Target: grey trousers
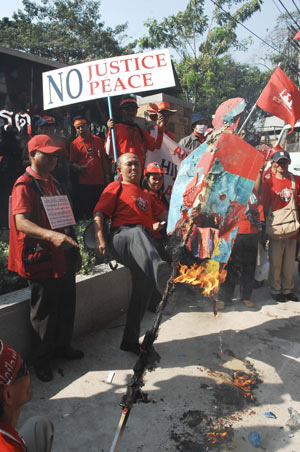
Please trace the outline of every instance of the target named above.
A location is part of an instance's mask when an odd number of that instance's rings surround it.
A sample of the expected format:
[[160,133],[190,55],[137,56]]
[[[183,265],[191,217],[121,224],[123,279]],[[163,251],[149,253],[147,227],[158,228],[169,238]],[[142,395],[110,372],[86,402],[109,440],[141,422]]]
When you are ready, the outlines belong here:
[[123,336],[123,342],[130,343],[138,343],[140,332],[140,325],[149,302],[154,290],[157,285],[157,269],[162,260],[154,244],[151,234],[143,227],[138,225],[133,227],[124,226],[119,228],[111,234],[109,244],[110,252],[115,259],[127,267],[131,270],[133,288],[132,295],[127,312],[126,324]]
[[54,428],[52,423],[48,417],[35,416],[28,419],[19,431],[20,436],[24,439],[25,443],[28,448],[28,452],[50,452],[52,448],[53,439],[54,433]]
[[286,294],[293,292],[294,288],[294,271],[296,252],[296,246],[297,240],[292,238],[276,240],[272,239],[271,238],[269,248],[269,261],[270,265],[269,274],[269,282],[271,287],[271,291],[274,295],[279,293]]

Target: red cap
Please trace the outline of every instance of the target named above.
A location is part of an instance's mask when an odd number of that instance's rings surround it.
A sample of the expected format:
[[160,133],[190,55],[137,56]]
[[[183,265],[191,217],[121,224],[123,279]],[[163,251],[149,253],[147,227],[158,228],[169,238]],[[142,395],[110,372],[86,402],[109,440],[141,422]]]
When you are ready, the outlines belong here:
[[144,176],[146,176],[146,174],[152,173],[163,174],[167,174],[167,171],[163,170],[160,165],[156,162],[151,162],[145,167],[144,172]]
[[49,125],[53,124],[55,125],[56,123],[55,118],[50,116],[42,116],[42,120],[43,118]]
[[121,98],[120,105],[120,107],[126,108],[127,107],[133,105],[137,107],[137,100],[136,98],[129,95],[127,98],[125,95]]
[[4,389],[14,381],[20,367],[21,362],[21,358],[19,354],[13,349],[6,344],[0,339],[0,395]]
[[170,112],[173,113],[177,112],[177,110],[174,110],[170,109],[170,105],[169,102],[165,101],[163,101],[157,104],[151,103],[149,104],[150,108],[146,111],[152,114],[155,114],[161,111],[165,110]]
[[28,141],[28,151],[29,155],[32,151],[36,150],[45,153],[49,154],[61,150],[61,148],[55,145],[54,141],[47,135],[41,134],[37,135],[36,135]]

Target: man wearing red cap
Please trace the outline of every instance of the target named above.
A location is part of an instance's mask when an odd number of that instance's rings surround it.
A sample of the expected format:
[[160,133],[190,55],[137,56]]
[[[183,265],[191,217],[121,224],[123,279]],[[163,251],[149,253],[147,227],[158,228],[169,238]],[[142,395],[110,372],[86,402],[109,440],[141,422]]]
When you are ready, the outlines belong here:
[[121,97],[120,106],[121,121],[116,124],[110,118],[107,123],[109,130],[105,143],[105,147],[107,154],[113,156],[113,148],[110,129],[114,128],[115,132],[117,151],[117,156],[127,153],[133,153],[137,155],[140,161],[142,169],[144,166],[146,150],[154,151],[152,150],[161,148],[166,122],[163,116],[160,117],[157,122],[158,130],[157,138],[152,137],[145,129],[141,128],[135,123],[138,108],[136,96],[132,95],[125,95]]
[[47,135],[36,135],[28,143],[31,166],[27,167],[25,172],[15,183],[12,193],[12,216],[10,220],[10,239],[8,269],[17,273],[27,279],[31,292],[30,306],[31,310],[30,318],[35,337],[35,341],[33,361],[35,366],[37,376],[43,381],[49,381],[54,377],[50,365],[50,360],[59,357],[67,359],[79,359],[84,355],[81,351],[73,350],[70,345],[73,328],[76,296],[75,279],[75,273],[80,265],[80,254],[72,224],[74,224],[73,218],[63,216],[55,230],[49,225],[56,217],[57,210],[47,209],[51,196],[54,203],[64,202],[67,210],[71,210],[68,200],[64,195],[63,189],[51,174],[56,165],[59,149]]
[[28,419],[18,433],[15,429],[20,413],[22,406],[31,400],[32,396],[31,384],[29,372],[25,363],[16,351],[0,340],[0,452],[50,452],[52,447],[53,437],[53,426],[50,420],[45,417],[36,416]]
[[105,186],[109,181],[109,173],[107,159],[103,146],[102,140],[98,137],[90,133],[86,119],[82,117],[78,117],[74,119],[74,127],[78,135],[76,139],[70,144],[70,160],[73,168],[79,176],[79,190],[78,194],[79,208],[79,217],[86,219],[91,217],[96,203]]
[[[138,354],[140,350],[139,344],[140,326],[143,317],[154,286],[163,294],[166,287],[166,283],[171,273],[170,265],[162,260],[154,244],[152,235],[153,225],[153,217],[158,217],[162,220],[166,220],[167,216],[164,209],[155,207],[152,197],[141,189],[139,184],[141,177],[141,165],[137,155],[131,153],[121,154],[118,160],[118,171],[121,176],[120,180],[113,182],[106,187],[94,209],[94,220],[97,233],[96,238],[99,244],[99,251],[102,255],[106,254],[108,248],[113,256],[117,261],[130,268],[132,276],[132,294],[127,313],[126,324],[120,349]],[[111,219],[111,232],[108,238],[104,236],[104,225],[107,218]]]

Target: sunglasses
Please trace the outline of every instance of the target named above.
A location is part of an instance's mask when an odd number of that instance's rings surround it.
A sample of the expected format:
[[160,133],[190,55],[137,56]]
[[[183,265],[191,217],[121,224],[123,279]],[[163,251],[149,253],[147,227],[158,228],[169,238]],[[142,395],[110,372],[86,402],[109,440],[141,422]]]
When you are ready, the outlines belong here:
[[16,380],[22,377],[29,375],[29,371],[27,366],[25,362],[26,361],[22,361],[22,362],[16,375],[15,380]]

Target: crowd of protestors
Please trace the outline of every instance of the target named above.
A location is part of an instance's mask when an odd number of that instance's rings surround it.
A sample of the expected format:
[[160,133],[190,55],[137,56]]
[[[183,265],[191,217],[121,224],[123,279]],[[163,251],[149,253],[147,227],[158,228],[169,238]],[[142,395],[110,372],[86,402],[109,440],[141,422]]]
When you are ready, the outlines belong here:
[[[11,160],[14,166],[14,176],[8,172],[7,186],[12,193],[10,211],[10,243],[8,269],[27,279],[30,290],[30,317],[34,342],[31,359],[38,378],[46,382],[54,379],[50,361],[57,358],[69,360],[84,358],[83,351],[73,349],[71,344],[74,320],[76,295],[75,275],[81,265],[81,256],[73,225],[68,218],[55,229],[51,223],[57,220],[54,210],[46,206],[45,198],[50,197],[73,209],[76,219],[93,219],[99,255],[109,255],[131,270],[133,287],[120,349],[140,355],[139,339],[141,322],[147,308],[155,312],[171,273],[171,259],[165,247],[167,240],[166,227],[169,205],[164,193],[164,176],[166,172],[156,161],[145,165],[146,152],[161,148],[164,133],[173,138],[167,127],[170,117],[176,113],[167,102],[150,105],[149,113],[157,133],[151,134],[136,123],[138,104],[134,95],[124,95],[120,101],[120,121],[107,120],[108,131],[104,144],[100,138],[90,133],[88,121],[84,116],[74,117],[73,124],[77,137],[69,144],[61,137],[56,135],[56,120],[49,116],[40,117],[35,124],[35,134],[23,146],[9,127],[2,138],[0,168],[3,172]],[[255,271],[257,264],[268,251],[270,271],[269,278],[271,296],[275,302],[299,301],[294,288],[294,272],[299,224],[300,177],[288,172],[290,154],[277,145],[270,150],[267,164],[262,165],[245,213],[240,220],[238,232],[227,267],[227,276],[217,295],[217,305],[220,310],[234,301],[236,285],[240,287],[240,298],[247,307],[255,306],[252,294],[255,283]],[[31,450],[50,451],[53,438],[53,426],[48,419],[35,417],[27,422],[22,431],[23,439],[15,429],[21,406],[31,399],[30,377],[26,365],[16,351],[0,340],[0,450],[25,450],[24,437]],[[208,119],[197,111],[191,118],[191,134],[181,139],[179,144],[192,151],[205,142],[211,131]],[[114,161],[112,129],[116,140],[117,162]]]
[[[17,142],[20,159],[16,159],[19,176],[12,189],[13,180],[9,183],[12,190],[9,269],[27,279],[31,290],[30,317],[35,339],[34,353],[32,359],[38,377],[45,382],[54,378],[50,361],[58,356],[67,359],[81,359],[84,353],[71,347],[71,342],[74,319],[76,291],[75,274],[81,265],[79,248],[73,226],[67,223],[54,230],[50,225],[50,218],[41,201],[43,197],[67,195],[77,220],[94,218],[97,243],[100,255],[108,254],[131,269],[133,280],[133,293],[129,305],[121,349],[139,353],[140,324],[147,306],[154,312],[171,272],[170,257],[166,251],[166,225],[169,205],[164,193],[164,170],[156,161],[145,165],[146,152],[161,148],[164,133],[171,136],[167,128],[170,118],[176,113],[167,101],[151,105],[148,111],[156,129],[154,135],[136,123],[138,105],[135,95],[125,95],[119,100],[120,122],[115,122],[110,118],[107,123],[108,131],[105,141],[91,133],[87,119],[79,115],[72,120],[77,137],[69,144],[56,133],[56,120],[49,116],[40,117],[35,124],[36,133],[23,147]],[[293,273],[297,241],[297,228],[289,234],[266,235],[265,225],[269,226],[283,209],[288,213],[291,209],[297,214],[300,190],[300,178],[288,172],[289,154],[278,146],[271,150],[268,165],[262,167],[249,200],[247,209],[240,222],[237,236],[227,268],[227,276],[218,293],[217,301],[219,310],[234,301],[236,285],[240,286],[240,298],[247,307],[254,307],[252,293],[255,283],[255,269],[258,258],[268,248],[269,255],[271,296],[277,302],[298,301],[294,288]],[[191,116],[191,134],[181,139],[179,144],[192,151],[205,141],[211,132],[208,119],[199,111]],[[117,158],[114,162],[112,129],[115,135]],[[25,166],[25,174],[20,169],[21,163]],[[106,226],[109,219],[110,233]]]

